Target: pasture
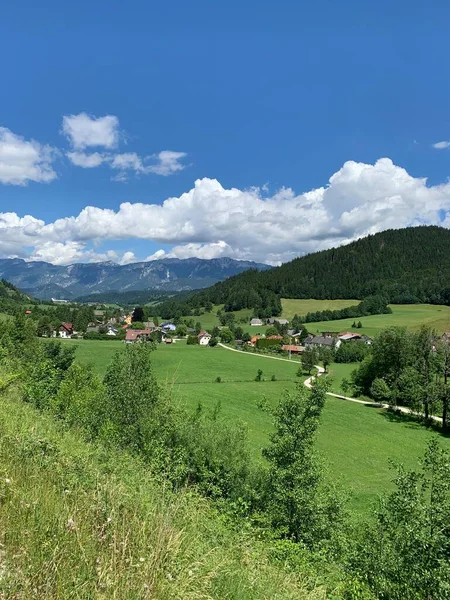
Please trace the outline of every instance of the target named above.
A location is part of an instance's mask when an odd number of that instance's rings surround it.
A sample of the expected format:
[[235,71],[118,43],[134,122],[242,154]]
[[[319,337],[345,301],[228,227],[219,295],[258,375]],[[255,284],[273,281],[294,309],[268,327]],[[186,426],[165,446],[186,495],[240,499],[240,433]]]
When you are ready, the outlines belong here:
[[[250,353],[238,353],[220,347],[212,348],[186,345],[183,341],[173,345],[159,345],[153,356],[154,368],[160,382],[169,390],[176,402],[193,410],[201,403],[207,409],[213,410],[220,402],[220,414],[231,422],[240,422],[246,425],[254,460],[262,461],[261,448],[267,445],[272,427],[272,417],[259,407],[262,400],[274,406],[286,389],[292,391],[300,380],[296,375],[298,363],[271,359]],[[329,468],[330,476],[351,494],[350,506],[356,515],[367,512],[376,496],[389,488],[393,473],[389,465],[390,460],[403,464],[408,468],[416,467],[429,439],[435,435],[450,448],[450,439],[405,418],[398,418],[382,410],[328,397],[318,437],[318,448]],[[103,374],[113,353],[123,348],[123,344],[113,341],[98,341],[68,340],[63,343],[77,345],[77,360],[82,363],[92,363],[99,374]],[[334,381],[332,390],[341,393],[339,383],[356,365],[331,364],[330,373]],[[263,371],[263,381],[257,383],[254,379],[259,368]],[[215,383],[216,377],[221,377],[221,383]],[[273,374],[277,381],[270,381]]]
[[[306,328],[313,334],[324,331],[345,331],[350,330],[354,321],[361,321],[363,327],[357,331],[373,337],[382,329],[389,326],[397,326],[406,327],[417,331],[423,323],[428,325],[439,333],[450,330],[450,307],[440,305],[418,304],[410,305],[391,305],[392,314],[370,316],[353,319],[342,319],[334,321],[323,321],[307,323]],[[310,312],[326,310],[337,310],[350,306],[358,304],[360,300],[326,300],[304,299],[282,299],[282,317],[291,320],[295,314],[303,316]],[[254,327],[249,324],[253,312],[250,308],[234,312],[237,324],[246,332],[253,334],[264,334],[267,328],[266,326]],[[210,330],[215,326],[220,325],[217,315],[218,309],[223,309],[223,305],[216,305],[210,313],[205,313],[196,317],[191,317],[195,322],[199,321],[204,329]],[[241,319],[245,319],[245,323],[240,323]]]
[[421,325],[426,325],[434,329],[439,333],[450,330],[450,307],[440,305],[418,304],[411,304],[409,305],[390,305],[392,310],[392,314],[375,315],[353,319],[344,319],[333,321],[310,322],[306,324],[307,329],[312,333],[327,331],[352,331],[351,327],[354,321],[361,321],[362,325],[362,329],[357,329],[357,333],[363,333],[373,337],[383,329],[389,326],[395,326],[406,327],[412,330],[418,330]]

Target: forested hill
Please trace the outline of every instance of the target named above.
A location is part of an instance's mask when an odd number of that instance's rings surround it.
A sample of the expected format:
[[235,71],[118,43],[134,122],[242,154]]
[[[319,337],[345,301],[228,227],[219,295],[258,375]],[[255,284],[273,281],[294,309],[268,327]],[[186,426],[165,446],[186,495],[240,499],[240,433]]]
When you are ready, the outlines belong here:
[[24,304],[35,303],[35,299],[19,291],[14,285],[7,281],[1,278],[0,283],[0,312],[4,311],[8,311],[8,309],[16,309],[18,305]]
[[450,304],[450,230],[434,226],[420,226],[378,233],[340,247],[310,254],[264,272],[248,271],[228,279],[192,296],[190,303],[193,307],[208,302],[226,305],[225,310],[236,310],[242,308],[266,308],[276,315],[278,303],[277,298],[361,299],[371,295],[383,293],[391,303],[430,302],[440,304]]

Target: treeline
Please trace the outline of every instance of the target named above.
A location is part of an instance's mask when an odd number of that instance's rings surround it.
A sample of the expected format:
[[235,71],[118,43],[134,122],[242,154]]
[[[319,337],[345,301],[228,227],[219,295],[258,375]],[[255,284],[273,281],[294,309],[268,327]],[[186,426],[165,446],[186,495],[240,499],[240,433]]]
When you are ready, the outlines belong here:
[[442,419],[442,429],[448,430],[448,425],[450,402],[450,348],[449,341],[438,336],[429,328],[424,326],[417,332],[410,332],[404,328],[390,327],[379,333],[370,348],[370,352],[363,359],[359,366],[352,374],[350,380],[344,382],[344,387],[354,390],[357,395],[363,394],[371,397],[378,402],[390,404],[394,407],[400,405],[423,414],[426,421],[433,415],[440,415]]
[[[267,271],[250,270],[232,277],[209,288],[193,294],[184,301],[183,311],[192,310],[210,302],[214,304],[224,304],[227,310],[254,309],[256,317],[279,316],[281,308],[278,298],[353,299],[362,299],[369,296],[380,295],[386,297],[389,303],[429,303],[450,305],[450,230],[435,226],[420,226],[378,233],[340,247],[307,255]],[[161,310],[165,310],[163,303]],[[175,304],[172,309],[177,310]]]
[[[0,323],[0,368],[3,387],[20,380],[19,390],[24,400],[67,426],[83,431],[88,440],[101,442],[105,448],[125,450],[138,458],[174,490],[191,487],[213,502],[217,510],[233,528],[254,533],[272,549],[272,556],[290,572],[297,573],[314,566],[322,568],[324,584],[334,597],[355,600],[432,598],[438,600],[449,598],[450,548],[450,456],[434,442],[430,444],[421,470],[414,474],[400,470],[395,482],[396,488],[379,505],[377,512],[367,522],[353,525],[347,520],[344,500],[341,492],[326,476],[314,446],[326,398],[327,384],[325,378],[318,379],[310,392],[301,383],[294,392],[284,394],[274,409],[269,409],[273,419],[273,432],[263,452],[266,463],[252,461],[245,429],[231,424],[221,417],[220,406],[209,412],[200,405],[194,413],[181,408],[157,380],[152,369],[152,352],[156,349],[150,344],[131,345],[116,353],[102,380],[90,368],[73,362],[75,349],[55,341],[41,342],[36,337],[33,320],[26,320],[22,328],[13,322]],[[41,452],[52,452],[42,444]]]

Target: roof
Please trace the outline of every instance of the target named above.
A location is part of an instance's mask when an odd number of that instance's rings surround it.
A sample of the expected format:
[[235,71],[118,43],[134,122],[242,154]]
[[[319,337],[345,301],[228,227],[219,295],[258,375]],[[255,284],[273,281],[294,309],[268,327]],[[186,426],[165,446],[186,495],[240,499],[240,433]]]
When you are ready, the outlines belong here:
[[330,346],[334,346],[335,342],[335,339],[330,337],[316,336],[309,340],[310,345],[311,344],[326,345]]
[[341,334],[340,333],[338,337],[343,341],[354,339],[354,338],[361,339],[361,335],[360,335],[356,333],[352,333],[348,332],[348,333]]
[[148,329],[153,328],[157,327],[156,326],[154,322],[152,321],[148,321],[150,322],[146,322],[145,324]]
[[73,324],[68,322],[64,323],[62,323],[61,326],[62,327],[67,330],[72,330],[73,328]]
[[205,337],[211,337],[211,335],[206,331],[200,331],[197,337],[200,339],[200,338]]
[[289,345],[283,345],[282,348],[283,351],[300,352],[301,352],[304,350],[304,346],[296,345],[291,345],[287,344]]
[[279,335],[270,335],[272,336],[268,336],[266,339],[278,340],[282,340],[283,338],[283,336]]
[[146,329],[146,330],[129,329],[126,331],[126,335],[125,339],[128,341],[135,341],[139,336],[144,335],[149,335],[150,331]]
[[251,318],[250,324],[261,325],[263,324],[262,320],[258,318],[253,318],[252,320]]
[[281,325],[285,325],[289,323],[290,322],[286,319],[282,318],[277,318],[276,317],[275,322],[277,322]]

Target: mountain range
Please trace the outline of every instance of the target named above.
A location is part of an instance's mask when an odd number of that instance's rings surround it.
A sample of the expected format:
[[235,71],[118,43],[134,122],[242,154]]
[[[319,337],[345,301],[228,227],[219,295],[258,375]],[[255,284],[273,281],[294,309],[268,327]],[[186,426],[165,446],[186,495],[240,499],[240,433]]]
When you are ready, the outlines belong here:
[[229,258],[205,259],[192,258],[184,259],[164,259],[120,265],[112,262],[90,263],[80,263],[63,266],[40,261],[26,261],[22,259],[15,258],[11,259],[0,259],[0,277],[9,281],[26,293],[41,299],[48,299],[52,298],[72,300],[85,295],[99,294],[111,291],[156,290],[177,292],[204,288],[250,269],[264,270],[271,268],[267,265],[248,261],[240,261]]

